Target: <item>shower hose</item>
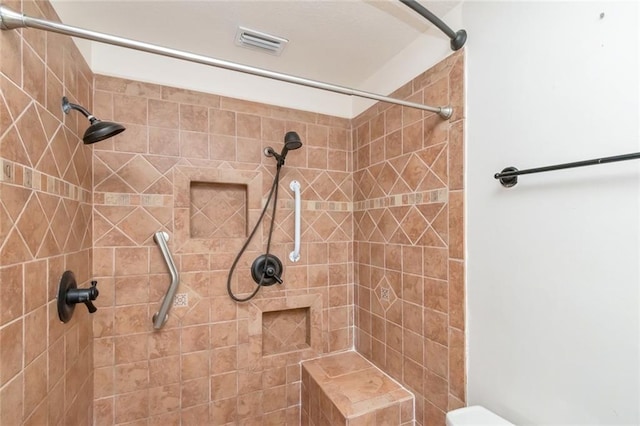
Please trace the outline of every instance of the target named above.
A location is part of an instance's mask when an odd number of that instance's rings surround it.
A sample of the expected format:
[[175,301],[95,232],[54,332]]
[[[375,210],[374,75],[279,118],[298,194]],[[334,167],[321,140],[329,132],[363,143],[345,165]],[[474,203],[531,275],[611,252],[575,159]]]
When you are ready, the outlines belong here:
[[231,288],[232,277],[235,269],[241,257],[246,250],[249,244],[256,232],[263,219],[272,198],[274,198],[271,220],[268,236],[265,258],[268,259],[269,255],[271,240],[274,226],[277,202],[278,193],[279,177],[281,168],[281,164],[278,163],[274,180],[264,207],[252,231],[234,260],[230,269],[227,281],[227,291],[229,295],[234,301],[241,302],[245,302],[250,300],[255,297],[262,285],[267,272],[268,262],[264,262],[264,266],[260,280],[255,289],[250,295],[244,298],[239,297],[234,294]]

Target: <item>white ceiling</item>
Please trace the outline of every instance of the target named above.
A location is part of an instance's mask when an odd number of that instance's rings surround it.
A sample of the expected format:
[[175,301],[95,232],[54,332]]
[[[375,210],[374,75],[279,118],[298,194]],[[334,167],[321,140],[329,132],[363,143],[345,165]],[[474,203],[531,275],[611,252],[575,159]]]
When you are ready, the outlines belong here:
[[[247,1],[202,0],[198,1],[132,0],[125,1],[95,0],[53,0],[52,4],[65,24],[111,34],[261,68],[340,85],[357,88],[405,47],[426,33],[437,37],[436,42],[448,45],[448,39],[421,16],[396,0],[286,1],[255,0]],[[234,40],[238,25],[286,38],[289,42],[282,55],[278,57],[236,46]],[[422,0],[422,4],[441,17],[459,4],[462,0],[434,1]],[[119,75],[116,69],[109,74]]]

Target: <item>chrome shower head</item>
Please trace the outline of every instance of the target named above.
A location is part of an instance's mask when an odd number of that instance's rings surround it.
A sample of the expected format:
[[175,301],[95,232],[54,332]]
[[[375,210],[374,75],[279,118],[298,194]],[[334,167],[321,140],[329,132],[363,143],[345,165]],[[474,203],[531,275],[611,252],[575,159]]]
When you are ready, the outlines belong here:
[[84,144],[92,144],[106,139],[116,135],[124,131],[125,127],[118,123],[102,121],[98,119],[82,106],[69,102],[67,98],[63,96],[62,101],[62,108],[65,114],[69,114],[72,109],[79,111],[87,118],[89,119],[90,125],[85,132],[83,138]]

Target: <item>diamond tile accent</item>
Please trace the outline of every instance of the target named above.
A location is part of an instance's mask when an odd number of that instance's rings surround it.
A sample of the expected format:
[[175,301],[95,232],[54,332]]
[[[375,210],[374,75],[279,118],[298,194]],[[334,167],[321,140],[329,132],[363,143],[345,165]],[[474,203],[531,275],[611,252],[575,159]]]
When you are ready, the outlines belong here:
[[16,128],[15,126],[12,126],[0,140],[0,155],[5,159],[26,165],[30,165],[28,155]]
[[359,170],[354,177],[354,181],[356,182],[355,189],[356,200],[361,200],[367,198],[371,192],[375,180],[368,170]]
[[375,296],[378,301],[384,310],[386,311],[395,303],[398,298],[395,293],[392,287],[389,283],[386,277],[384,275],[374,290]]
[[[72,152],[70,149],[69,142],[66,137],[64,130],[60,127],[58,131],[55,134],[51,142],[50,146],[58,173],[57,176],[65,176],[67,170],[71,164],[72,156]],[[77,176],[75,180],[77,183]]]
[[418,241],[420,245],[428,247],[433,247],[446,248],[447,244],[439,234],[435,232],[433,228],[429,227]]
[[412,206],[407,214],[401,222],[400,227],[407,236],[413,245],[418,242],[420,238],[426,230],[428,226],[428,223],[418,210],[418,209]]
[[119,170],[118,173],[122,180],[131,186],[138,192],[142,192],[150,186],[161,177],[161,174],[147,161],[141,156],[136,156]]
[[16,125],[27,152],[31,165],[34,166],[39,162],[40,158],[47,147],[48,141],[43,128],[42,127],[40,119],[34,104],[31,104],[16,123]]
[[442,188],[446,188],[448,186],[432,172],[428,171],[424,179],[421,183],[418,188],[419,191],[430,191],[436,189]]
[[318,235],[321,241],[328,240],[331,235],[337,227],[337,225],[330,215],[325,212],[321,212],[317,219],[311,225],[314,229]]
[[398,178],[398,174],[396,170],[389,164],[385,163],[382,168],[379,175],[377,175],[376,182],[380,187],[385,195],[389,195],[395,183]]
[[436,145],[426,147],[425,149],[421,150],[416,153],[421,159],[428,167],[432,167],[438,157],[442,154],[445,149],[447,145],[446,143],[441,143]]
[[162,225],[142,207],[137,207],[133,212],[117,224],[117,227],[126,235],[139,245],[144,245],[151,243],[154,233],[163,228]]
[[39,202],[35,194],[30,197],[17,224],[17,228],[25,242],[31,253],[35,256],[44,236],[48,226],[45,215]]
[[401,175],[411,191],[415,191],[420,183],[424,178],[427,167],[419,158],[416,154],[412,154],[407,162],[405,167],[402,172]]
[[72,222],[72,218],[66,208],[64,203],[60,202],[58,205],[52,220],[52,232],[55,239],[59,247],[64,247],[67,241],[71,227]]
[[434,163],[431,167],[432,170],[438,177],[442,182],[449,182],[448,175],[448,160],[447,149],[445,148],[440,154]]
[[385,241],[389,241],[398,227],[399,225],[398,223],[388,209],[385,209],[379,222],[378,221],[378,226],[385,240]]
[[327,173],[323,171],[318,176],[309,186],[318,194],[320,200],[324,200],[328,199],[331,194],[335,191],[336,185]]
[[4,242],[4,246],[0,250],[0,256],[5,264],[8,265],[25,261],[33,259],[28,248],[21,237],[17,228],[14,228],[8,235]]
[[126,193],[135,193],[136,191],[130,186],[120,177],[114,174],[112,174],[105,179],[99,184],[96,186],[95,190],[98,192]]

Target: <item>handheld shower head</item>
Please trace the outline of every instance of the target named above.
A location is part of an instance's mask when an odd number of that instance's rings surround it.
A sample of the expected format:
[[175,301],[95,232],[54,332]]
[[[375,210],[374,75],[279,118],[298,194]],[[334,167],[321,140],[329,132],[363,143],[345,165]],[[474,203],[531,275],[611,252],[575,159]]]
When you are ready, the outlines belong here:
[[289,150],[294,150],[300,148],[302,145],[299,135],[295,131],[290,131],[285,134],[284,141],[284,146],[282,151],[280,155],[283,161],[287,154]]
[[302,146],[302,142],[298,134],[294,131],[290,131],[285,134],[284,141],[284,145],[282,150],[280,154],[278,154],[274,151],[272,147],[267,147],[264,151],[265,155],[271,157],[275,157],[278,163],[278,168],[285,164],[284,163],[288,151],[297,149]]

